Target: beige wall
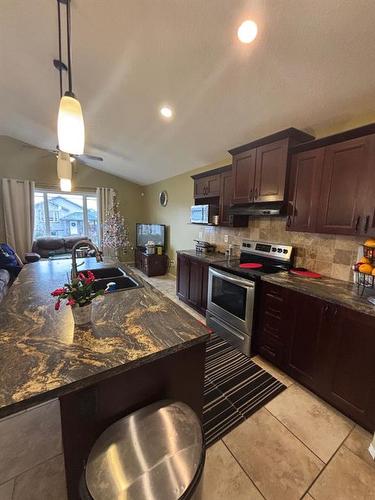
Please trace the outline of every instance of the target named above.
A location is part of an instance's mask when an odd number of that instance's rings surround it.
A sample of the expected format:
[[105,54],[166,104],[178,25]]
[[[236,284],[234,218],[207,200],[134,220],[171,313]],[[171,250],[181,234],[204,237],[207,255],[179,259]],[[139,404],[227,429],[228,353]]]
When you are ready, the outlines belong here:
[[[28,146],[21,142],[6,136],[0,136],[0,177],[35,180],[36,184],[54,186],[58,184],[55,155],[40,149]],[[83,188],[112,187],[116,189],[118,194],[121,212],[127,220],[129,225],[131,241],[135,243],[135,223],[143,219],[143,200],[141,196],[142,188],[138,185],[123,179],[77,162],[73,170],[73,185],[76,190]],[[2,212],[0,209],[0,241],[4,241],[4,221]],[[131,251],[128,258],[133,261],[133,255]]]

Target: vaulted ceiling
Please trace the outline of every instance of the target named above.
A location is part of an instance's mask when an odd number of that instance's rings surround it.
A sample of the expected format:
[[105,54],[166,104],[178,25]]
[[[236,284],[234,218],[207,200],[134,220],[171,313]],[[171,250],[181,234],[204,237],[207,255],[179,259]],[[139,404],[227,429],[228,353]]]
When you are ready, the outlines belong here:
[[[141,184],[147,184],[223,158],[227,149],[291,125],[310,131],[318,130],[337,122],[348,122],[358,116],[375,114],[375,1],[369,0],[72,0],[74,89],[83,107],[86,129],[86,152],[103,155],[104,163],[92,165]],[[2,0],[0,12],[0,134],[8,135],[40,147],[53,148],[56,144],[56,123],[59,97],[58,74],[51,62],[58,55],[56,0]],[[257,21],[259,33],[253,45],[242,45],[236,38],[237,27],[246,17]],[[159,106],[168,102],[175,110],[175,118],[168,123],[160,118]]]

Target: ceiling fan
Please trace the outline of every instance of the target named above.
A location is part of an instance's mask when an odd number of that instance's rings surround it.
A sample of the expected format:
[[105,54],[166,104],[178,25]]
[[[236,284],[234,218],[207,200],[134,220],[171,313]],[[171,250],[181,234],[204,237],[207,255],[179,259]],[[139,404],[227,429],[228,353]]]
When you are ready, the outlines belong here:
[[[79,161],[84,164],[90,166],[90,161],[97,161],[102,162],[103,158],[99,156],[87,154],[75,155],[73,155],[71,153],[70,157],[74,158],[74,159]],[[41,156],[46,158],[49,154],[53,154],[57,157],[60,151],[57,145],[55,149],[40,148],[42,147],[37,146],[21,141],[19,142],[22,142],[22,147],[25,148],[29,148],[40,149],[44,150],[48,154]]]
[[[101,162],[103,161],[103,157],[88,154],[84,153],[85,154],[70,154],[71,157],[85,164],[86,164],[90,161],[97,161]],[[60,151],[59,147],[57,145],[55,149],[48,150],[49,152],[57,155]]]

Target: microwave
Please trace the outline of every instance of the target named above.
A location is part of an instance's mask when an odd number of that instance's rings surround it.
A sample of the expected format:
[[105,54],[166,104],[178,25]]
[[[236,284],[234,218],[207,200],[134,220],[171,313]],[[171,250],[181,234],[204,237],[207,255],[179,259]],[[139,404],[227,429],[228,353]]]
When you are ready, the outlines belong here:
[[209,224],[218,225],[218,205],[206,204],[204,205],[195,205],[191,207],[191,215],[190,219],[191,223],[200,224]]

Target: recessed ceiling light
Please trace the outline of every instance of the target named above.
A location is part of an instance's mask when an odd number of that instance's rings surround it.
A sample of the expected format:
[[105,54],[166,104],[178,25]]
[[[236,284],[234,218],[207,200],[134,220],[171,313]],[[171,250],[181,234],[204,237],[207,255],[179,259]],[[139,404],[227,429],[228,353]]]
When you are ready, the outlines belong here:
[[247,20],[242,23],[238,29],[237,33],[239,40],[243,43],[249,44],[250,43],[256,38],[258,30],[257,25],[254,21],[250,20]]
[[166,106],[162,106],[160,109],[160,112],[161,116],[165,118],[170,119],[173,117],[173,111],[171,107],[167,105]]

